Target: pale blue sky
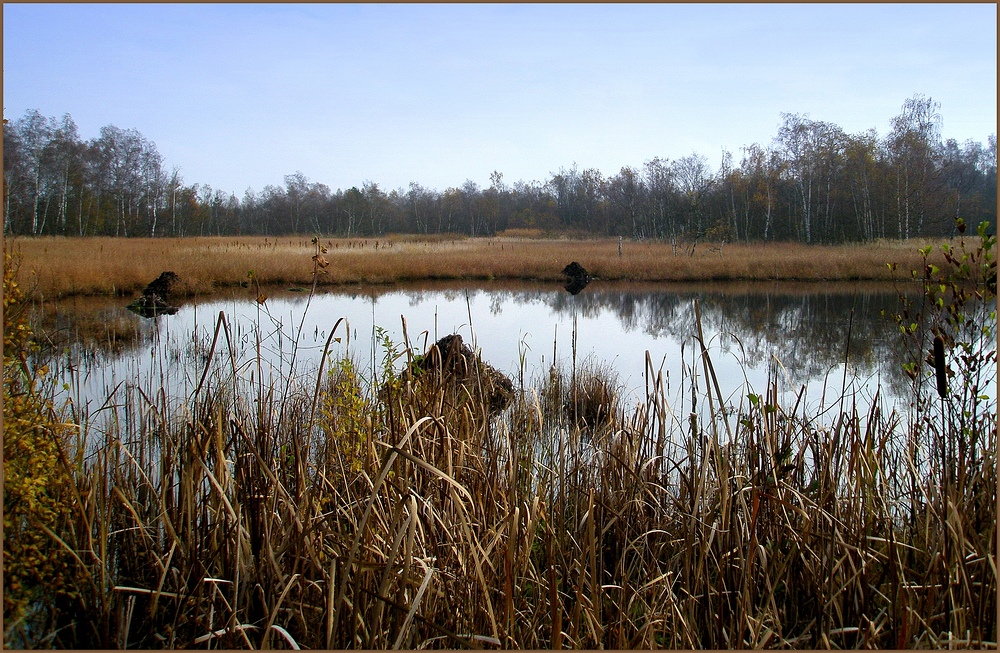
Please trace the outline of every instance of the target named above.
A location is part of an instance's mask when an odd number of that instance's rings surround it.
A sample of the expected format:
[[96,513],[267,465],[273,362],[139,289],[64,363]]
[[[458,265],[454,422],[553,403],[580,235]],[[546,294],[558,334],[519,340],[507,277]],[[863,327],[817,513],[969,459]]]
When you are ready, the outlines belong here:
[[249,187],[257,191],[298,170],[335,190],[373,180],[389,191],[416,182],[442,191],[470,179],[487,187],[491,171],[500,170],[506,182],[546,180],[550,173],[574,163],[613,176],[625,165],[638,167],[655,156],[674,159],[697,152],[716,169],[725,148],[739,161],[742,146],[771,141],[785,112],[806,114],[854,133],[874,128],[883,136],[905,100],[918,92],[941,102],[944,137],[982,141],[996,131],[997,17],[995,4],[532,5],[156,4],[3,4],[3,116],[15,120],[34,107],[47,117],[71,113],[85,139],[95,137],[103,124],[136,129],[156,143],[168,169],[177,165],[186,183],[206,184],[241,195]]

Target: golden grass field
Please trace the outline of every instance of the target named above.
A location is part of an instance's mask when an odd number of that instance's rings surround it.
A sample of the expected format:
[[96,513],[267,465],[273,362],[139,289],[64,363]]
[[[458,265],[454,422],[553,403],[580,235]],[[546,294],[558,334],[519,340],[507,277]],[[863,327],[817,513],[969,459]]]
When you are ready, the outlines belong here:
[[[323,239],[330,264],[320,277],[319,284],[380,283],[421,280],[462,280],[515,279],[562,280],[561,269],[572,261],[580,262],[596,279],[636,281],[889,280],[901,278],[922,265],[918,248],[932,242],[919,239],[847,245],[806,245],[790,243],[742,244],[699,243],[693,252],[672,246],[669,242],[624,242],[621,257],[616,239],[538,239],[519,237],[417,239],[409,236],[393,236],[374,239]],[[12,244],[23,256],[20,282],[34,294],[50,298],[75,295],[136,293],[163,271],[172,270],[181,277],[180,293],[199,294],[246,281],[252,269],[259,284],[311,284],[313,276],[311,237],[304,236],[283,237],[210,237],[135,239],[100,237],[76,238],[54,237],[13,239]],[[889,270],[887,263],[897,263],[898,271]]]

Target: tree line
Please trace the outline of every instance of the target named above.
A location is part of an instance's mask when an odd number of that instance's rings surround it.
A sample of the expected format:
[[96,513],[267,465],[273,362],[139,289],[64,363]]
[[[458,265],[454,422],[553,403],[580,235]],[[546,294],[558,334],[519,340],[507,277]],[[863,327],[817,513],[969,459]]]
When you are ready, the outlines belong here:
[[675,160],[655,158],[638,167],[627,166],[611,177],[593,168],[561,168],[544,181],[506,183],[501,172],[493,172],[488,188],[470,180],[442,192],[413,182],[408,187],[387,191],[374,182],[336,191],[297,172],[257,192],[249,188],[241,198],[203,184],[186,184],[176,167],[168,171],[155,145],[136,130],[105,126],[93,140],[83,141],[70,114],[56,120],[31,109],[15,121],[4,120],[4,232],[10,234],[149,236],[318,234],[333,236],[371,236],[396,233],[492,235],[510,229],[673,240],[780,241],[831,243],[951,235],[958,215],[973,224],[986,220],[996,225],[997,189],[996,136],[991,134],[986,142],[942,140],[940,104],[919,94],[907,99],[883,138],[874,129],[850,135],[834,124],[786,113],[772,142],[742,147],[738,164],[732,153],[725,151],[719,170],[713,171],[704,156],[695,153]]

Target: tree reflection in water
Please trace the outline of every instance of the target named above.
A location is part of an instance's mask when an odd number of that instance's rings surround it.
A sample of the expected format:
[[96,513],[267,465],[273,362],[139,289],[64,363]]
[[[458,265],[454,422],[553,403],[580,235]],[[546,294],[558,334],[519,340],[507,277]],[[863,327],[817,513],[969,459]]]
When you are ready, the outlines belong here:
[[[509,373],[519,369],[519,342],[525,333],[532,332],[532,360],[542,357],[547,368],[556,336],[561,360],[568,356],[573,317],[580,319],[581,333],[607,346],[595,354],[599,359],[610,350],[617,359],[604,361],[617,368],[632,365],[641,370],[643,349],[655,349],[654,360],[665,354],[676,361],[681,343],[689,340],[695,331],[694,299],[700,301],[703,328],[714,356],[730,354],[741,368],[765,369],[775,355],[793,387],[825,381],[838,390],[846,354],[849,376],[863,378],[876,376],[884,394],[902,395],[906,389],[895,327],[884,315],[898,309],[898,291],[889,284],[749,283],[657,284],[592,283],[580,294],[570,295],[557,283],[499,282],[473,285],[452,282],[404,286],[367,286],[319,293],[313,300],[299,341],[308,349],[300,353],[301,373],[307,373],[311,354],[318,358],[325,330],[342,316],[351,324],[353,354],[362,359],[372,353],[367,341],[374,318],[396,343],[402,342],[399,315],[405,315],[411,339],[423,332],[420,342],[464,329],[470,343],[477,337],[487,360]],[[40,308],[38,322],[59,332],[59,350],[90,352],[87,357],[113,366],[130,357],[157,358],[150,348],[166,348],[192,342],[195,328],[208,338],[209,317],[225,311],[235,331],[247,334],[258,328],[272,337],[278,330],[271,322],[255,326],[262,314],[253,299],[234,290],[225,297],[202,298],[183,306],[177,315],[160,317],[156,323],[131,324],[139,319],[104,300],[47,303]],[[303,295],[267,288],[269,314],[280,317],[285,353],[306,303]],[[107,349],[107,325],[118,323],[120,333],[134,335],[131,346],[122,338],[114,337],[114,351]],[[641,384],[642,372],[631,371],[634,383]],[[618,341],[628,341],[627,350],[611,346]],[[77,328],[99,324],[99,329]],[[837,369],[837,378],[825,378]]]
[[[615,314],[626,332],[637,330],[657,338],[683,339],[695,332],[694,299],[700,300],[703,330],[720,335],[714,342],[726,353],[739,348],[739,358],[751,367],[764,366],[772,354],[778,356],[792,383],[799,385],[822,378],[833,367],[843,364],[846,354],[852,371],[861,375],[873,372],[881,362],[901,367],[902,359],[896,340],[896,328],[885,316],[899,307],[897,290],[888,284],[740,284],[667,285],[652,289],[593,289],[576,297],[554,294],[547,301],[555,312],[595,318],[607,310]],[[888,375],[893,393],[904,391],[906,385],[898,375]],[[511,293],[514,302],[534,301],[537,293]],[[917,295],[919,288],[905,289]]]

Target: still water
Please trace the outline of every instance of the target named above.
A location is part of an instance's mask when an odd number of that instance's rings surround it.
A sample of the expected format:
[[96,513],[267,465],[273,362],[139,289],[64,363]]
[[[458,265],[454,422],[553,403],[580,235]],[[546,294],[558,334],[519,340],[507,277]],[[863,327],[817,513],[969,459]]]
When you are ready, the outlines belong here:
[[[731,405],[739,406],[747,393],[763,394],[769,374],[776,375],[783,396],[815,411],[834,406],[844,394],[865,404],[878,392],[883,401],[892,405],[905,389],[894,326],[886,316],[899,308],[898,290],[885,284],[622,284],[595,282],[575,296],[554,283],[498,283],[355,287],[319,291],[315,296],[282,288],[265,289],[266,301],[259,305],[256,290],[238,289],[227,294],[184,302],[176,314],[147,319],[128,312],[122,299],[72,300],[44,306],[42,322],[59,349],[57,370],[66,398],[90,413],[115,400],[116,393],[136,387],[181,401],[192,394],[208,365],[257,384],[283,385],[287,379],[311,389],[329,338],[328,357],[351,357],[369,379],[385,365],[388,344],[400,351],[405,342],[418,354],[442,336],[455,333],[481,352],[483,359],[527,387],[555,364],[566,370],[596,365],[614,371],[626,396],[639,401],[658,374],[677,410],[684,410],[685,388],[704,383],[704,369],[698,356],[696,302],[703,336],[722,394]],[[210,348],[222,314],[226,322],[214,349]],[[392,363],[401,368],[405,356]]]

